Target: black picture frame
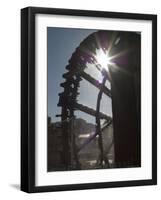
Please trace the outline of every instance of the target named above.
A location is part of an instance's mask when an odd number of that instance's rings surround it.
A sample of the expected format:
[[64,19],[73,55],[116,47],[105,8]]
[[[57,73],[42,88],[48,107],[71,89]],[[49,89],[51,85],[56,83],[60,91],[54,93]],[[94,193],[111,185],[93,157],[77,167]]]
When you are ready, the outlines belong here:
[[[128,13],[110,12],[106,12],[83,10],[78,10],[51,8],[28,7],[21,10],[21,190],[29,193],[57,191],[90,189],[105,188],[119,187],[130,186],[153,185],[157,185],[157,16],[149,14],[134,14]],[[152,179],[123,181],[111,182],[104,182],[73,184],[59,185],[37,186],[35,184],[35,117],[35,75],[35,36],[35,18],[36,14],[62,15],[73,16],[73,18],[76,16],[91,17],[112,18],[117,19],[138,20],[148,20],[152,22]]]

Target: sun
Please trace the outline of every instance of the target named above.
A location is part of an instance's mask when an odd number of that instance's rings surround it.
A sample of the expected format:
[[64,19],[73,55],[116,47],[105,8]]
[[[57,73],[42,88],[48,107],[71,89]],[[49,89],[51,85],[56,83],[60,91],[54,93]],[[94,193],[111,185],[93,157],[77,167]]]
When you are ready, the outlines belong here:
[[112,64],[111,59],[111,57],[109,56],[107,51],[103,51],[102,49],[97,49],[96,52],[96,59],[99,65],[107,71],[108,71],[108,66]]

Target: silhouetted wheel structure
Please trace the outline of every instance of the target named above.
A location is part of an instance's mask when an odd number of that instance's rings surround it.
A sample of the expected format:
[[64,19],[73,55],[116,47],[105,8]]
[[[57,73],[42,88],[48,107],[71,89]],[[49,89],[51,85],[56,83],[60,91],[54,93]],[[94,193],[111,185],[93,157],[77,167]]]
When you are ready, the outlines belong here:
[[[57,117],[61,117],[62,130],[63,134],[63,150],[62,155],[64,170],[81,169],[81,164],[79,158],[79,152],[93,140],[97,137],[98,139],[99,156],[95,168],[107,168],[111,167],[108,156],[108,153],[114,142],[115,156],[115,163],[112,167],[119,167],[140,166],[140,34],[137,33],[116,31],[97,31],[88,36],[85,40],[81,42],[79,46],[75,51],[70,59],[68,64],[66,67],[67,72],[63,74],[64,82],[59,85],[64,88],[63,92],[59,94],[59,100],[58,105],[62,108],[61,114],[57,115]],[[75,132],[73,130],[75,118],[75,111],[78,110],[87,114],[95,117],[96,128],[95,133],[85,140],[85,142],[79,146],[77,145]],[[98,89],[97,101],[95,109],[92,108],[79,102],[79,89],[81,80],[84,79]],[[112,98],[112,104],[113,118],[106,113],[101,112],[100,109],[102,95],[106,95],[108,98]],[[114,137],[111,143],[108,147],[104,147],[103,142],[102,133],[104,129],[113,124],[114,133]],[[102,76],[101,80],[98,80],[93,76],[85,71],[89,67],[95,67]],[[111,59],[107,61],[106,67],[101,65],[103,64],[99,62],[99,56],[103,54]],[[111,87],[107,87],[106,81],[110,82]],[[105,122],[102,127],[101,123],[102,118]]]

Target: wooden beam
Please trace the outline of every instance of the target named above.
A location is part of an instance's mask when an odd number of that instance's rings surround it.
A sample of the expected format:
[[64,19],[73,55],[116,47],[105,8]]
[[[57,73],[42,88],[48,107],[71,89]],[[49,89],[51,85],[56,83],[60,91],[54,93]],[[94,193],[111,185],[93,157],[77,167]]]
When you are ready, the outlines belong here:
[[[65,74],[63,74],[64,79],[65,78],[69,78],[75,75],[79,75],[78,74],[87,81],[91,83],[93,85],[99,89],[101,88],[101,83],[100,83],[95,79],[91,76],[82,70],[72,70],[68,72]],[[111,98],[111,91],[105,86],[104,85],[103,92],[105,94]]]
[[[81,71],[80,74],[83,78],[99,89],[101,88],[101,84],[95,79],[88,74],[83,71]],[[105,85],[103,88],[103,93],[110,97],[111,97],[111,92]]]
[[[74,105],[74,109],[75,108],[90,115],[95,116],[96,116],[96,111],[93,109],[78,103],[75,103]],[[105,114],[101,112],[99,112],[99,116],[101,119],[105,119],[109,121],[110,119],[111,121],[111,117],[106,115],[107,114]]]
[[[87,139],[85,141],[82,145],[81,143],[81,146],[77,148],[77,152],[81,151],[82,149],[92,141],[93,141],[93,140],[99,133],[100,132],[96,132]],[[105,128],[106,128],[111,125],[112,121],[112,118],[109,122],[108,120],[108,124],[105,126],[101,128],[102,133],[103,132]],[[109,148],[105,151],[106,152],[107,152]]]

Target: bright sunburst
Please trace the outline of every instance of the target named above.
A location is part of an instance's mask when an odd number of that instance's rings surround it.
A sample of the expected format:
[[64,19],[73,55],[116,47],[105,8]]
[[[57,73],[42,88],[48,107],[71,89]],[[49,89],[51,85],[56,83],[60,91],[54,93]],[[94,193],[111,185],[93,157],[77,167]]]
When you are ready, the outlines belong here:
[[103,51],[102,49],[96,49],[96,59],[98,63],[102,68],[106,69],[107,72],[108,70],[108,65],[110,64],[111,65],[112,64],[111,60],[111,56],[110,58],[107,51]]

